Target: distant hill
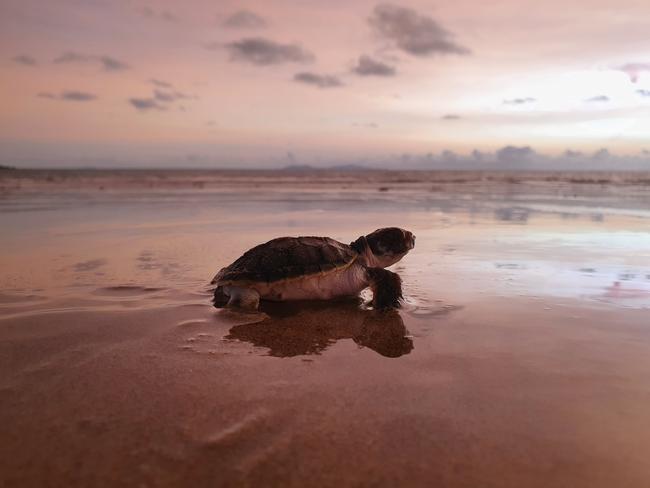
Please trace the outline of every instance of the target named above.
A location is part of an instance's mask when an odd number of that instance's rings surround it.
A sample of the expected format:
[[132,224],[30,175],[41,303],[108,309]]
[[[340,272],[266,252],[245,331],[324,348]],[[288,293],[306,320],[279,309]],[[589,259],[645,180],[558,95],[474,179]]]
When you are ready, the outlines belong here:
[[353,172],[373,170],[363,166],[351,164],[347,164],[345,165],[339,165],[324,167],[316,167],[309,165],[292,165],[286,166],[280,169],[280,171],[293,172],[305,172],[328,171]]
[[279,169],[281,170],[279,171],[296,172],[306,172],[315,171],[315,168],[309,165],[290,165]]
[[346,165],[339,165],[328,168],[329,170],[340,171],[364,171],[373,170],[373,168],[369,168],[364,166],[352,164],[348,164]]
[[10,166],[0,165],[0,171],[9,170],[14,170],[17,168]]

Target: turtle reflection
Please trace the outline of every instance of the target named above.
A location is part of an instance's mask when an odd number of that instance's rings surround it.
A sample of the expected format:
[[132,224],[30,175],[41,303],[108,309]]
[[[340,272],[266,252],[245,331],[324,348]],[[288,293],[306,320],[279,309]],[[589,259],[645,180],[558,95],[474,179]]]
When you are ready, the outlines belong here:
[[413,341],[407,336],[408,332],[399,313],[395,310],[385,311],[363,310],[355,303],[337,305],[310,305],[276,308],[271,317],[261,322],[238,325],[231,328],[226,339],[245,341],[259,347],[269,348],[268,354],[277,357],[291,357],[300,355],[319,354],[339,340],[351,339],[360,346],[369,348],[385,357],[396,358],[411,352],[413,348]]

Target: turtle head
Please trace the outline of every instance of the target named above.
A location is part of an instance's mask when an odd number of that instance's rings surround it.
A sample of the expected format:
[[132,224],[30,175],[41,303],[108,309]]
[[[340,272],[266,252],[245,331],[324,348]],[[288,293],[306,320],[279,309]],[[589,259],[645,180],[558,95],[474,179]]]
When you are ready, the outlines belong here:
[[368,266],[373,266],[385,268],[397,262],[409,252],[415,246],[415,236],[409,231],[395,227],[388,227],[379,229],[365,236],[362,236],[352,243],[351,247],[361,254],[365,255]]

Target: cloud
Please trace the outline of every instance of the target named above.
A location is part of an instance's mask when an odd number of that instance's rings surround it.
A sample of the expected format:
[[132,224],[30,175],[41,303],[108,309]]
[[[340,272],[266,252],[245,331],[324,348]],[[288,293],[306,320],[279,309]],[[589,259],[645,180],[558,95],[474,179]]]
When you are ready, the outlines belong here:
[[360,55],[357,65],[352,68],[352,71],[358,75],[363,76],[381,76],[385,77],[394,76],[396,72],[395,68],[387,64],[372,58],[366,55]]
[[330,88],[343,86],[343,84],[337,77],[330,75],[322,75],[314,73],[308,72],[302,72],[294,75],[294,81],[307,84],[313,85],[319,88]]
[[504,163],[515,163],[522,162],[527,159],[530,158],[536,154],[534,150],[531,147],[527,146],[518,147],[509,145],[504,147],[500,149],[496,152],[496,157],[499,162]]
[[468,154],[459,154],[452,151],[446,150],[436,154],[429,153],[421,154],[389,155],[384,158],[376,159],[373,166],[394,168],[397,160],[401,160],[400,167],[405,169],[484,170],[537,170],[541,171],[604,170],[608,171],[617,170],[624,170],[645,171],[650,163],[650,151],[642,150],[636,155],[618,155],[610,153],[607,149],[602,149],[592,153],[586,153],[570,150],[558,155],[547,155],[539,153],[527,146],[514,146],[510,145],[502,148],[494,153],[475,150]]
[[55,58],[53,62],[58,64],[77,63],[99,63],[105,71],[118,71],[128,69],[129,65],[117,59],[104,55],[96,56],[98,55],[91,55],[74,52],[64,52],[60,57]]
[[182,99],[187,99],[191,98],[190,96],[185,94],[181,92],[176,91],[166,92],[159,89],[155,89],[153,93],[155,99],[162,102],[171,102]]
[[483,152],[476,149],[474,149],[471,154],[471,158],[476,161],[481,161],[485,160],[488,156],[487,154]]
[[30,56],[26,55],[17,55],[12,58],[13,61],[19,64],[21,64],[27,66],[34,66],[37,64],[36,59]]
[[173,85],[171,83],[153,78],[148,80],[149,82],[155,86],[162,88],[171,88]]
[[521,105],[531,103],[533,103],[537,101],[537,99],[530,97],[527,97],[523,98],[505,99],[502,103],[506,105]]
[[611,155],[608,149],[604,148],[602,148],[598,150],[592,155],[592,159],[597,160],[604,160],[609,159]]
[[224,20],[222,24],[227,27],[231,28],[248,29],[252,29],[265,27],[267,23],[264,18],[248,10],[240,10],[233,13]]
[[589,102],[597,102],[595,103],[602,102],[609,102],[610,100],[610,98],[604,95],[598,95],[600,96],[595,96],[587,99],[584,101]]
[[166,108],[162,105],[154,98],[131,98],[127,101],[134,107],[140,111],[157,110],[165,110]]
[[54,59],[53,63],[83,63],[92,61],[94,57],[74,52],[67,52]]
[[99,59],[103,66],[104,70],[109,71],[115,71],[124,70],[129,68],[128,64],[110,57],[108,56],[100,56]]
[[617,68],[617,69],[627,74],[632,82],[635,83],[639,80],[638,79],[643,72],[650,72],[650,63],[628,63]]
[[[151,97],[133,97],[128,100],[131,105],[140,111],[155,110],[167,110],[175,101],[182,100],[198,99],[197,95],[189,95],[176,90],[171,89],[171,83],[155,79],[151,79],[148,81],[156,87],[152,91]],[[179,111],[186,111],[186,106],[178,106]]]
[[160,15],[161,18],[169,22],[174,22],[178,21],[178,17],[174,14],[168,11],[162,11]]
[[368,21],[370,25],[377,34],[393,43],[395,47],[415,56],[426,56],[438,54],[452,54],[463,55],[471,53],[468,49],[454,42],[452,34],[441,26],[432,18],[421,14],[412,9],[390,4],[381,4],[376,6]]
[[354,127],[367,128],[375,129],[379,127],[377,123],[372,122],[366,123],[360,123],[354,122],[356,123],[352,123],[353,128]]
[[449,121],[454,120],[458,120],[462,118],[458,115],[454,114],[447,114],[442,117],[443,120],[447,120]]
[[579,151],[576,151],[568,149],[564,152],[564,156],[568,158],[573,158],[582,157],[583,155],[583,153]]
[[67,101],[85,102],[94,100],[98,98],[96,95],[86,92],[79,91],[75,90],[67,90],[58,95],[49,92],[41,92],[37,94],[37,97],[42,98],[53,99]]
[[88,101],[96,99],[98,97],[95,95],[90,93],[78,91],[65,91],[60,95],[60,99],[64,100],[75,101]]
[[147,18],[154,19],[159,19],[164,20],[168,22],[176,22],[179,20],[177,16],[171,12],[166,10],[160,11],[156,11],[148,6],[146,6],[139,10],[140,14]]
[[458,156],[455,152],[448,150],[444,150],[441,154],[440,159],[445,163],[454,163],[459,160],[459,154]]
[[640,89],[635,92],[643,97],[650,97],[650,90],[642,89]]
[[[299,44],[283,44],[262,38],[246,38],[239,41],[226,44],[225,47],[230,53],[230,57],[231,61],[236,61],[247,62],[256,65],[263,66],[280,64],[289,62],[298,63],[307,63],[312,61],[316,58],[313,54],[305,50]],[[213,48],[217,46],[213,44],[207,48]]]

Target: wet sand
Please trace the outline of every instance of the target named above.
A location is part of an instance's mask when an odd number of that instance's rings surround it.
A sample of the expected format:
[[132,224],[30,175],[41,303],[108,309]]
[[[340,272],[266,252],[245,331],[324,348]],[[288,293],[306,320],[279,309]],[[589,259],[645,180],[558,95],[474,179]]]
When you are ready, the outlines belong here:
[[[650,405],[650,203],[642,183],[556,181],[511,182],[505,179],[435,182],[432,174],[415,184],[400,174],[377,177],[319,175],[269,182],[267,174],[234,184],[208,173],[199,176],[210,184],[197,188],[171,172],[161,186],[148,187],[140,177],[102,174],[70,184],[34,177],[11,177],[21,185],[4,184],[0,199],[0,437],[0,486],[491,486],[644,487],[649,485]],[[384,225],[400,225],[417,233],[417,248],[393,268],[403,276],[406,302],[398,312],[378,313],[361,301],[267,306],[260,314],[243,314],[211,308],[207,283],[216,270],[256,243],[280,235],[321,234],[347,241]]]

